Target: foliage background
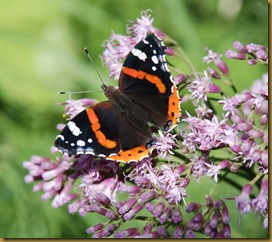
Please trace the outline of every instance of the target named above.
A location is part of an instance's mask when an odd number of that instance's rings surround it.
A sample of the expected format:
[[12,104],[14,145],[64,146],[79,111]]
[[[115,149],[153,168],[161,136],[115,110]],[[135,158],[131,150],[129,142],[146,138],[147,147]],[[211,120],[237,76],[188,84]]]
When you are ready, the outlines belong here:
[[[202,49],[207,46],[217,52],[224,54],[226,50],[231,48],[234,39],[246,44],[253,42],[268,46],[268,6],[266,0],[207,0],[203,1],[197,0],[139,0],[135,1],[113,0],[3,0],[0,3],[0,166],[0,206],[1,210],[0,229],[0,237],[13,238],[86,238],[85,229],[93,224],[98,218],[90,215],[85,218],[68,214],[66,207],[55,209],[51,207],[50,201],[42,202],[39,194],[32,192],[32,185],[25,184],[23,178],[28,172],[22,168],[22,161],[28,160],[32,154],[50,156],[49,149],[57,135],[56,124],[64,121],[62,117],[63,106],[54,105],[67,100],[66,96],[57,95],[58,91],[99,90],[100,82],[83,49],[85,45],[89,50],[102,76],[107,79],[108,72],[101,64],[99,57],[104,49],[100,46],[112,31],[124,34],[127,20],[134,20],[140,16],[140,12],[149,8],[153,10],[154,25],[179,42],[192,61],[196,70],[203,71],[206,66],[201,60],[205,53]],[[267,231],[263,230],[256,215],[247,214],[243,217],[241,225],[238,227],[238,215],[234,207],[231,215],[232,237],[267,237]],[[248,88],[255,79],[260,78],[266,68],[260,67],[250,67],[245,63],[227,60],[235,83],[239,91]],[[210,190],[211,182],[204,181],[200,184],[192,184],[190,188],[190,200],[197,200]],[[223,194],[233,196],[239,192],[226,185]],[[104,97],[101,91],[86,95],[102,100]],[[74,98],[84,97],[79,95]]]

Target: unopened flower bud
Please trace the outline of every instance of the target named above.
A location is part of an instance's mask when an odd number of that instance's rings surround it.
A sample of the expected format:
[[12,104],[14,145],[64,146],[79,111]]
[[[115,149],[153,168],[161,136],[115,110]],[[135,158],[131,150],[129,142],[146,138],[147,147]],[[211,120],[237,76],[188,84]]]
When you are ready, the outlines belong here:
[[223,234],[224,238],[231,238],[231,229],[229,225],[228,224],[224,224],[223,227]]
[[266,114],[265,114],[261,116],[260,119],[260,124],[264,126],[265,124],[266,126],[267,122],[268,119]]
[[222,209],[222,222],[225,224],[229,224],[229,214],[228,209],[226,205],[224,205]]
[[215,59],[215,60],[214,62],[219,69],[222,73],[222,74],[227,75],[229,74],[229,69],[225,62],[220,59]]
[[210,222],[210,227],[213,228],[217,228],[219,218],[219,214],[218,213],[214,213]]
[[233,43],[233,47],[241,53],[246,53],[247,51],[247,47],[240,42],[238,41],[234,41]]
[[131,220],[143,207],[143,205],[142,204],[138,204],[134,207],[128,212],[123,216],[124,220]]
[[95,232],[102,229],[103,227],[104,229],[104,225],[100,223],[98,224],[97,224],[87,229],[86,232],[88,234]]
[[153,213],[155,217],[159,217],[161,214],[165,206],[164,203],[161,202],[154,208]]
[[137,201],[137,200],[136,198],[132,198],[128,201],[118,210],[120,214],[123,214],[130,210]]
[[208,68],[208,71],[211,77],[213,77],[215,79],[220,79],[220,74],[215,70],[211,68]]
[[245,60],[246,59],[246,55],[242,53],[236,52],[231,50],[227,50],[225,54],[227,58],[242,60]]

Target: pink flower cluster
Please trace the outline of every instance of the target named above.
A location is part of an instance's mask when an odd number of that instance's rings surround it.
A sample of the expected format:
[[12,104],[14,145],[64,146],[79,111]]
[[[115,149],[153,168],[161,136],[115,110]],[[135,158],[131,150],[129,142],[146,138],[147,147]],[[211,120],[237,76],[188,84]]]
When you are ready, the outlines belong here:
[[268,49],[264,46],[252,43],[245,45],[238,41],[235,41],[233,44],[234,49],[235,47],[235,51],[229,50],[226,51],[226,56],[229,58],[237,59],[239,60],[243,60],[247,59],[249,65],[255,65],[259,62],[262,62],[268,64]]

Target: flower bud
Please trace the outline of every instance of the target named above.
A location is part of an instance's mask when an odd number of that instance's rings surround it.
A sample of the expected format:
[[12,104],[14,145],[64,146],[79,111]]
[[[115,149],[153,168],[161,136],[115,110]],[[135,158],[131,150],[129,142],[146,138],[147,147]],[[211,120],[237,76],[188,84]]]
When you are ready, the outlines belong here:
[[173,211],[172,212],[172,219],[175,224],[180,223],[178,222],[182,221],[182,217],[181,212],[179,208],[180,207],[175,207]]
[[200,206],[200,204],[193,202],[189,203],[186,207],[186,212],[188,213],[193,212],[197,212],[199,210]]
[[267,124],[268,119],[266,114],[265,114],[261,116],[260,119],[260,124],[264,126],[265,125]]
[[167,207],[163,212],[159,218],[160,224],[163,224],[168,220],[171,213],[171,211],[170,207]]
[[114,237],[117,238],[126,238],[131,236],[137,232],[139,230],[136,228],[130,228],[123,231],[120,231],[120,230],[115,233]]
[[205,196],[206,201],[206,205],[209,207],[212,207],[213,206],[213,202],[212,198],[208,195]]
[[211,229],[210,224],[211,223],[207,222],[204,229],[204,234],[207,236],[209,236],[211,232]]
[[105,216],[111,220],[117,220],[119,217],[117,214],[112,211],[110,211],[108,210],[105,214]]
[[165,227],[161,226],[160,225],[157,229],[157,231],[160,236],[160,237],[165,238],[169,238],[170,236],[169,232],[167,231]]
[[183,230],[181,226],[176,226],[176,228],[173,234],[173,238],[182,238],[183,234]]
[[151,190],[150,191],[146,191],[141,194],[140,199],[143,201],[147,201],[153,198],[157,195],[156,192],[157,191]]
[[222,209],[222,221],[224,224],[228,224],[229,222],[229,214],[228,209],[226,205],[224,205]]
[[241,53],[246,53],[247,51],[247,47],[240,42],[238,41],[234,41],[233,43],[233,47]]
[[99,231],[94,234],[93,234],[92,238],[102,238],[104,233],[106,232],[103,230],[99,230]]
[[217,209],[221,208],[221,207],[223,203],[224,202],[220,199],[216,200],[214,204],[214,208]]
[[220,59],[215,59],[214,62],[215,64],[219,69],[222,73],[222,74],[227,75],[229,74],[229,69],[225,62]]
[[152,212],[153,212],[153,211],[155,207],[153,203],[149,202],[148,201],[145,205],[145,209],[146,207],[147,211]]
[[123,216],[124,220],[131,220],[143,207],[143,205],[142,204],[138,204],[134,207],[128,212]]
[[154,208],[153,213],[155,217],[159,217],[161,214],[165,206],[164,203],[161,202]]
[[221,160],[223,161],[219,162],[218,167],[220,170],[227,168],[230,164],[231,163],[227,160]]
[[100,223],[98,224],[97,224],[91,227],[86,230],[86,233],[89,234],[102,229],[103,227],[104,229],[104,225]]
[[209,92],[212,93],[219,93],[221,90],[221,88],[213,83],[209,84]]
[[234,163],[232,163],[230,169],[231,172],[235,173],[239,170],[240,166]]
[[184,82],[186,79],[187,78],[186,75],[182,74],[179,75],[178,75],[174,78],[176,85],[178,85]]
[[224,224],[223,227],[223,234],[224,238],[231,238],[231,229],[229,225],[228,224]]
[[236,52],[231,50],[227,50],[225,54],[227,58],[242,60],[245,60],[246,59],[246,55],[242,53]]
[[175,53],[174,49],[168,46],[166,46],[166,51],[164,52],[168,55],[173,56]]
[[220,79],[220,74],[215,70],[211,68],[208,68],[209,75],[213,78],[216,79]]
[[261,131],[252,129],[247,132],[247,133],[250,137],[255,138],[262,138],[263,137],[263,133]]
[[251,65],[256,65],[258,61],[258,60],[250,58],[249,60],[248,58],[248,64]]
[[215,229],[216,228],[217,228],[219,218],[219,214],[218,213],[214,213],[210,222],[210,227]]
[[195,238],[196,237],[195,233],[191,230],[187,230],[185,234],[185,238]]
[[137,200],[136,198],[132,198],[128,201],[118,210],[120,214],[123,214],[130,210],[137,201]]

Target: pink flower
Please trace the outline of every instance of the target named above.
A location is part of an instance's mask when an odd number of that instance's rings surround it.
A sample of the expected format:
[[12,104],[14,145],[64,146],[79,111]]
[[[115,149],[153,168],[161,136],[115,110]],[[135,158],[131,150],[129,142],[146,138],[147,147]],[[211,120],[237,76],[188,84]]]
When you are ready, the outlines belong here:
[[237,106],[239,106],[244,103],[252,99],[253,99],[254,96],[249,92],[245,92],[241,94],[237,94],[232,97],[228,99],[224,97],[223,96],[224,100],[219,100],[218,102],[219,104],[223,104],[223,110],[227,111],[226,116],[228,116],[231,114],[233,115],[236,111],[237,110]]
[[159,130],[158,132],[160,137],[158,138],[157,138],[155,147],[157,151],[159,156],[163,158],[167,157],[169,153],[170,154],[172,155],[174,154],[172,151],[173,147],[177,146],[176,145],[175,140],[176,135],[174,135],[170,133],[163,133]]
[[189,180],[185,178],[185,179],[181,178],[181,174],[184,170],[184,166],[173,167],[173,166],[164,164],[161,168],[158,177],[158,184],[159,186],[165,194],[165,197],[170,204],[178,204],[181,200],[182,198],[187,196],[187,192],[185,188],[189,183]]
[[94,105],[94,103],[95,103],[93,99],[86,98],[82,98],[84,99],[74,100],[70,99],[66,101],[65,114],[67,116],[71,119],[79,113],[85,109],[86,109],[86,107]]
[[207,158],[208,157],[202,156],[193,156],[191,159],[191,163],[192,161],[193,165],[191,169],[192,175],[199,183],[200,178],[206,175],[207,171],[208,171],[208,167],[206,166]]
[[197,104],[201,99],[203,104],[204,101],[207,101],[207,94],[210,93],[216,93],[220,92],[220,88],[212,82],[210,76],[208,76],[207,72],[204,72],[204,76],[198,75],[196,75],[196,78],[187,86],[188,90],[192,93],[191,96],[192,99],[196,99],[194,100],[194,104]]
[[213,112],[211,108],[210,110],[209,106],[208,108],[204,102],[202,105],[198,105],[196,109],[195,109],[197,116],[197,117],[201,117],[209,119],[212,118],[213,114],[212,116]]
[[259,114],[268,114],[268,75],[266,72],[261,78],[256,80],[253,84],[250,89],[251,89],[252,98],[246,100],[243,111],[244,111],[245,115],[249,115],[252,109],[253,108],[254,108],[256,113]]
[[268,64],[268,52],[267,48],[261,45],[256,44],[252,43],[247,45],[245,45],[238,41],[236,41],[233,43],[233,47],[238,51],[227,50],[226,53],[226,57],[229,58],[237,59],[242,60],[248,59],[248,64],[251,65],[255,65],[260,61],[266,64]]
[[[106,199],[109,199],[109,201],[114,202],[118,199],[116,199],[116,195],[118,184],[119,181],[118,181],[117,177],[110,177],[98,182],[98,181],[92,184],[84,183],[81,184],[81,186],[85,195],[86,196],[87,196],[90,201],[93,201],[98,202],[98,201],[104,203],[101,201],[106,200],[102,197],[105,196]],[[98,194],[98,198],[97,196]]]
[[218,175],[220,174],[220,170],[224,169],[230,165],[230,162],[228,160],[224,160],[222,161],[217,165],[210,164],[206,163],[206,167],[207,165],[209,169],[208,170],[206,175],[209,176],[215,177],[214,178],[216,183],[217,181],[218,183]]
[[222,55],[219,54],[215,52],[214,51],[207,48],[203,49],[205,50],[209,53],[208,54],[207,56],[203,57],[203,62],[206,62],[208,65],[210,62],[214,62],[214,63],[224,75],[228,75],[229,71],[229,69],[225,62],[221,60]]
[[202,119],[191,116],[188,113],[189,117],[182,120],[186,122],[189,124],[187,128],[189,133],[185,135],[185,131],[184,129],[184,134],[182,134],[184,138],[183,145],[187,146],[193,149],[193,150],[197,148],[204,151],[210,150],[216,147],[219,147],[223,142],[225,138],[224,132],[227,127],[229,127],[223,123],[226,121],[219,122],[216,116],[213,116],[212,120],[204,119],[203,121]]
[[127,33],[134,36],[134,40],[136,43],[138,42],[145,37],[146,37],[147,34],[152,32],[156,32],[158,30],[151,24],[153,24],[154,18],[152,18],[150,13],[151,11],[149,8],[148,10],[142,11],[141,14],[142,15],[141,18],[137,18],[137,20],[135,21],[130,21],[131,24],[132,22],[132,26],[127,26]]
[[79,196],[75,193],[71,193],[72,189],[72,180],[67,180],[67,172],[71,169],[72,163],[68,162],[68,157],[63,154],[62,158],[58,157],[57,158],[56,162],[51,161],[48,157],[32,156],[30,160],[23,162],[23,166],[29,170],[29,174],[25,178],[25,182],[40,181],[33,188],[34,191],[38,191],[42,190],[45,192],[42,196],[42,200],[47,200],[51,198],[54,198],[52,202],[52,207],[58,207],[75,199]]
[[124,60],[128,54],[133,48],[136,44],[137,42],[134,41],[132,37],[118,34],[112,33],[109,39],[104,42],[103,46],[105,49],[101,57],[101,58],[103,62],[108,68],[110,72],[110,78],[114,77],[114,79],[118,80],[123,63]]
[[250,184],[246,184],[243,189],[241,194],[235,198],[236,202],[236,206],[238,210],[239,210],[241,215],[245,213],[249,213],[250,212],[252,208],[251,207],[251,202],[250,195],[252,190],[252,186]]
[[267,213],[268,205],[268,180],[267,175],[262,181],[262,183],[260,193],[258,196],[251,201],[251,205],[254,210],[257,211],[262,214],[266,214]]

